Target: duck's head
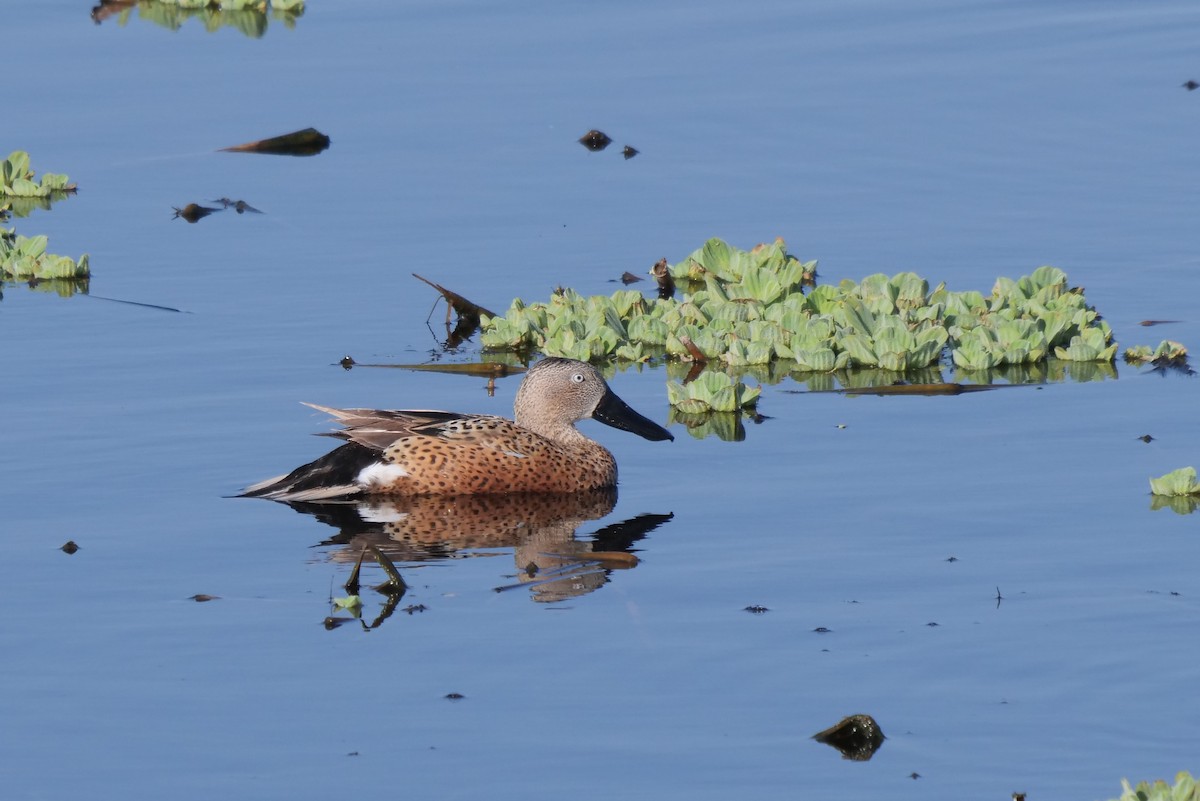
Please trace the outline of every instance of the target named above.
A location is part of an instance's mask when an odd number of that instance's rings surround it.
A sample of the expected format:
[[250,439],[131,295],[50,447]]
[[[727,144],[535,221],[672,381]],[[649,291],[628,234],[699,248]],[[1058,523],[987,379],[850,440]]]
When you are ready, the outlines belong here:
[[651,441],[673,440],[673,435],[664,428],[635,411],[612,391],[598,370],[588,363],[571,359],[552,357],[539,362],[528,371],[515,397],[515,419],[518,425],[547,436],[573,426],[579,420],[591,418],[610,426],[631,432]]

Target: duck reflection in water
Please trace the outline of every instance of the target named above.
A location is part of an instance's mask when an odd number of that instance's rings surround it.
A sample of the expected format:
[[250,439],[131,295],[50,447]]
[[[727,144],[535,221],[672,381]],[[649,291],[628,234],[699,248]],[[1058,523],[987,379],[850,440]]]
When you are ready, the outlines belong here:
[[445,496],[378,496],[341,503],[287,502],[291,507],[339,530],[319,546],[333,546],[332,561],[353,564],[373,545],[394,562],[418,563],[481,556],[495,556],[490,550],[512,548],[517,571],[512,584],[494,588],[499,591],[528,586],[536,602],[556,602],[586,594],[605,584],[612,570],[633,568],[638,562],[633,546],[650,532],[672,518],[672,514],[645,514],[603,527],[577,540],[576,531],[585,523],[609,515],[618,497],[614,487],[573,493]]

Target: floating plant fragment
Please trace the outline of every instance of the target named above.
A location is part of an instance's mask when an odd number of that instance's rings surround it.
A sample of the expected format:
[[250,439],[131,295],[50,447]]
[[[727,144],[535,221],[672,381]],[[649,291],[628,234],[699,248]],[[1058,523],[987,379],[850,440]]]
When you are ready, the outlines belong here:
[[10,230],[0,229],[0,279],[12,281],[85,281],[90,275],[89,257],[84,253],[77,262],[69,257],[46,253],[48,239],[44,234],[26,238]]
[[1181,771],[1175,777],[1175,783],[1174,788],[1162,779],[1151,782],[1141,781],[1136,787],[1131,787],[1127,779],[1122,779],[1123,792],[1119,798],[1110,801],[1200,801],[1200,786],[1188,771]]
[[727,373],[708,370],[703,372],[694,380],[686,384],[668,381],[667,390],[669,403],[683,413],[694,414],[702,414],[710,412],[739,412],[744,409],[754,409],[761,394],[761,387],[749,387],[740,380],[735,381]]
[[578,141],[590,151],[597,152],[604,150],[612,141],[612,139],[599,130],[593,129],[584,134]]
[[1197,482],[1197,471],[1193,466],[1181,468],[1159,477],[1150,479],[1151,494],[1158,496],[1172,496],[1176,497],[1200,495],[1200,482]]
[[1173,370],[1189,375],[1195,373],[1188,365],[1187,348],[1178,342],[1164,339],[1153,351],[1147,346],[1132,346],[1127,348],[1123,356],[1127,363],[1136,364],[1152,364],[1155,370],[1163,372]]
[[218,152],[238,152],[298,156],[312,156],[321,153],[330,146],[330,138],[314,128],[307,128],[302,130],[266,139],[229,147],[220,148]]

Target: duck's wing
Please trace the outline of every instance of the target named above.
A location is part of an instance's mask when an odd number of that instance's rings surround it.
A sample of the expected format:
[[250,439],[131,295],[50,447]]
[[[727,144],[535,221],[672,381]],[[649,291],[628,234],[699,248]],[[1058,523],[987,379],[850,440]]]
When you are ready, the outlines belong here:
[[339,409],[308,403],[304,405],[330,415],[341,425],[343,429],[320,434],[357,443],[377,452],[382,452],[402,437],[423,436],[455,439],[489,426],[479,424],[511,425],[510,421],[497,416],[471,415],[435,410],[382,410],[357,408]]

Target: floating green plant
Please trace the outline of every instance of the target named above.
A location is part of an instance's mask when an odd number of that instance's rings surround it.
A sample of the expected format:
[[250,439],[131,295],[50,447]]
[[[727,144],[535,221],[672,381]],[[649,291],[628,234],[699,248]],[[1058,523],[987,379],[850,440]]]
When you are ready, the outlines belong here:
[[1150,479],[1151,494],[1158,496],[1169,496],[1176,497],[1200,495],[1200,482],[1197,482],[1197,472],[1195,468],[1190,466],[1181,468],[1159,477]]
[[36,208],[49,210],[53,201],[59,200],[76,191],[76,186],[70,183],[66,175],[46,173],[36,180],[34,171],[30,167],[29,154],[23,151],[15,151],[0,163],[0,219],[6,218],[10,213],[18,217],[26,217]]
[[115,15],[118,25],[124,26],[129,22],[133,7],[137,8],[138,17],[171,30],[178,30],[190,18],[198,18],[210,33],[229,26],[252,38],[260,38],[266,33],[269,18],[278,21],[288,28],[294,27],[297,19],[304,14],[305,0],[102,0],[92,11],[92,18],[98,24]]
[[8,230],[0,229],[0,279],[21,281],[65,279],[81,279],[90,276],[88,255],[84,253],[77,262],[69,257],[45,253],[49,239],[44,235],[26,238]]
[[953,292],[940,285],[931,290],[926,280],[913,273],[868,276],[858,283],[849,280],[804,291],[816,277],[816,261],[803,262],[787,253],[783,240],[745,252],[714,238],[676,265],[655,265],[669,273],[681,296],[650,299],[633,290],[620,290],[609,296],[582,296],[570,289],[557,289],[547,303],[526,303],[518,297],[503,316],[483,315],[481,342],[485,348],[528,355],[535,351],[597,362],[610,358],[639,362],[664,355],[668,360],[715,362],[733,370],[780,363],[797,372],[827,373],[846,368],[878,368],[900,374],[938,365],[948,356],[959,369],[982,371],[1010,365],[1037,365],[1053,357],[1075,363],[1112,363],[1116,351],[1110,328],[1057,268],[1043,267],[1017,280],[999,278],[987,298],[977,291]]
[[1128,780],[1122,779],[1123,792],[1121,796],[1111,801],[1200,801],[1200,787],[1188,771],[1181,771],[1175,777],[1175,783],[1173,787],[1161,779],[1151,783],[1143,781],[1135,787],[1131,787]]
[[1148,346],[1131,346],[1125,350],[1123,357],[1127,363],[1142,363],[1153,362],[1163,359],[1174,361],[1187,358],[1187,348],[1180,343],[1169,340],[1163,340],[1156,348],[1152,349]]
[[761,392],[761,387],[750,387],[722,372],[705,370],[690,382],[667,381],[668,400],[672,406],[687,414],[702,414],[710,412],[738,412],[742,410],[755,408]]
[[18,197],[48,197],[55,193],[73,192],[76,188],[74,184],[70,184],[66,175],[50,173],[44,173],[38,181],[34,180],[34,171],[30,169],[30,158],[26,151],[14,151],[0,165],[0,194]]

